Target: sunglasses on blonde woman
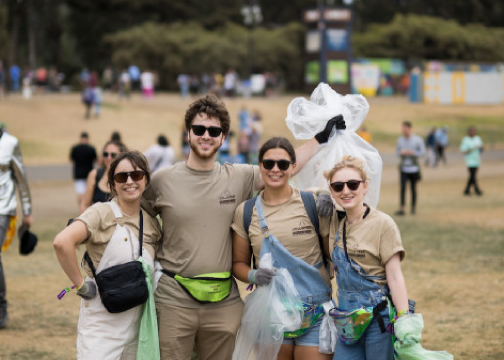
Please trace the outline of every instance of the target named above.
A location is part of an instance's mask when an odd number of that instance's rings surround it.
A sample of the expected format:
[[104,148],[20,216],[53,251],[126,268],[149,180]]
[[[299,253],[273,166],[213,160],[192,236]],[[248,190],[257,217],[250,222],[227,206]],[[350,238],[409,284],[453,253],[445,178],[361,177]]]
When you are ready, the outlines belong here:
[[118,183],[126,183],[129,176],[132,180],[136,182],[141,180],[143,179],[145,175],[144,171],[139,170],[135,170],[135,171],[128,172],[124,172],[116,173],[113,177],[115,182]]
[[343,191],[345,184],[346,184],[349,190],[354,191],[358,189],[360,185],[363,181],[361,180],[350,180],[346,182],[334,182],[330,184],[331,188],[336,192],[340,192]]

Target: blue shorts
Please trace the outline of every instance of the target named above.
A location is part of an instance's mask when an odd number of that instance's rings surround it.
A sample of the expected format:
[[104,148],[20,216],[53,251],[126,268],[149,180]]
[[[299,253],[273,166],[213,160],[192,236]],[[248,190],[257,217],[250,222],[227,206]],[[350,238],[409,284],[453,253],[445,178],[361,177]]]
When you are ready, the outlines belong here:
[[285,345],[308,346],[313,347],[319,347],[319,333],[322,322],[324,315],[321,315],[317,321],[310,328],[306,333],[301,336],[294,338],[284,338],[282,344]]

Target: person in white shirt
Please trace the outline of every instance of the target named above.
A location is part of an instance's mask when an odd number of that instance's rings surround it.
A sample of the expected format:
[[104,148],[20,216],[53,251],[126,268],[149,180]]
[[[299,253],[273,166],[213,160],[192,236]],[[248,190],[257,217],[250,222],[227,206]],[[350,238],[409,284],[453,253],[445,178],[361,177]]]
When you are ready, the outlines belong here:
[[170,145],[167,137],[163,135],[159,135],[157,139],[157,143],[148,148],[144,153],[148,161],[151,172],[164,168],[169,167],[173,165],[175,161],[175,154],[174,149]]

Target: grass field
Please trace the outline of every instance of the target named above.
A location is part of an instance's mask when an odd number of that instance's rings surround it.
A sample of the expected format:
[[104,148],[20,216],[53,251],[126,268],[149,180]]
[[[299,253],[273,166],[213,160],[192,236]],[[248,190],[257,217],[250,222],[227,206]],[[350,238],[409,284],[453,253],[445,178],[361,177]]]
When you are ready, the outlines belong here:
[[[418,215],[397,218],[407,253],[403,266],[410,298],[417,301],[417,311],[423,314],[425,323],[422,342],[426,349],[446,350],[462,360],[504,359],[504,218],[504,156],[482,164],[479,180],[485,194],[481,197],[462,197],[467,170],[460,161],[435,169],[423,169],[423,180],[419,185]],[[0,359],[41,359],[46,360],[75,359],[75,345],[79,300],[72,292],[59,302],[55,297],[69,282],[60,268],[52,249],[52,241],[55,235],[77,211],[73,186],[69,181],[31,183],[34,206],[34,231],[39,235],[39,244],[34,253],[26,257],[18,255],[17,240],[2,257],[7,279],[10,320],[8,328],[0,331]],[[21,139],[26,164],[59,164],[67,162],[68,150],[83,129],[89,131],[92,142],[98,146],[104,143],[113,130],[119,130],[129,148],[146,149],[160,132],[166,133],[178,151],[182,117],[189,102],[174,95],[163,95],[148,103],[136,97],[129,103],[120,103],[109,95],[101,119],[83,120],[84,112],[77,95],[49,95],[36,97],[30,101],[15,97],[0,101],[0,120],[6,123],[8,130]],[[410,104],[404,99],[370,99],[371,109],[365,124],[373,133],[376,147],[382,152],[391,151],[400,130],[400,122],[406,118],[413,121],[415,130],[423,136],[432,125],[449,125],[453,152],[467,125],[476,123],[485,142],[496,149],[502,149],[504,142],[504,106],[429,106],[421,104]],[[236,114],[241,105],[259,109],[263,115],[265,138],[275,135],[289,135],[284,122],[286,105],[293,97],[282,97],[274,99],[225,100],[233,117],[233,128],[237,126]],[[398,202],[397,171],[396,166],[388,166],[384,168],[379,208],[390,215],[396,210]]]

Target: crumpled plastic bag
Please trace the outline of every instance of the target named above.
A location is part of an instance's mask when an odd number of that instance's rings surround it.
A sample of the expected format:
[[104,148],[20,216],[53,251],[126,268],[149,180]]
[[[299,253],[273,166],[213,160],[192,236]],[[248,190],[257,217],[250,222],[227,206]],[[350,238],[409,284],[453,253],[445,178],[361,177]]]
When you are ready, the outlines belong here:
[[157,317],[154,299],[153,279],[150,267],[146,261],[141,256],[138,260],[142,263],[142,267],[147,278],[146,280],[149,293],[148,301],[144,304],[140,326],[136,360],[160,360],[160,353],[158,331]]
[[394,346],[397,355],[394,359],[399,360],[454,360],[453,356],[445,351],[430,351],[423,348],[420,343],[422,330],[424,326],[422,314],[416,313],[398,318],[394,324],[394,330],[396,339]]
[[332,300],[322,304],[324,308],[324,317],[323,317],[319,332],[319,352],[326,354],[333,354],[335,350],[338,337],[338,333],[336,327],[332,318],[329,314],[329,311],[335,306]]
[[[284,338],[284,332],[298,330],[301,326],[303,315],[303,308],[301,299],[295,287],[290,273],[285,269],[279,268],[276,272],[268,286],[258,286],[256,290],[245,299],[245,306],[232,359],[237,360],[259,359],[264,360],[276,360],[279,350]],[[266,253],[260,258],[259,267],[273,269],[271,253]]]
[[325,128],[328,120],[339,114],[343,115],[346,126],[346,130],[333,131],[327,143],[321,145],[317,151],[298,174],[296,178],[297,185],[301,190],[313,187],[328,189],[328,184],[323,175],[325,171],[329,170],[347,154],[364,160],[364,168],[369,179],[368,191],[364,199],[365,203],[373,207],[377,207],[380,189],[382,169],[382,160],[377,150],[355,133],[362,124],[369,110],[369,104],[363,95],[341,95],[334,91],[328,84],[320,83],[312,94],[310,100],[300,97],[293,99],[290,103],[287,110],[286,124],[296,139],[310,139]]

